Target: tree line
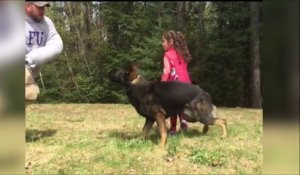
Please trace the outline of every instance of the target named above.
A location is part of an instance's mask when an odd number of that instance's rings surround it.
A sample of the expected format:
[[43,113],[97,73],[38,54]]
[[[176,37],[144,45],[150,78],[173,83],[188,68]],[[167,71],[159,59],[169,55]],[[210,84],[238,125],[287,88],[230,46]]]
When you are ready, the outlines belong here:
[[177,30],[184,33],[193,59],[189,65],[189,70],[193,83],[197,84],[210,93],[216,105],[232,107],[238,106],[245,107],[256,107],[260,108],[262,104],[260,78],[260,43],[262,36],[261,28],[262,24],[261,16],[262,2],[220,2],[216,1],[210,2],[162,2],[135,1],[125,2],[87,2],[52,2],[51,7],[45,12],[53,21],[64,42],[64,51],[58,58],[42,68],[42,76],[38,81],[42,91],[37,102],[42,103],[129,103],[122,89],[108,80],[107,74],[110,69],[119,67],[131,61],[139,62],[140,73],[149,80],[160,80],[163,67],[163,55],[164,51],[161,44],[162,33],[167,30]]

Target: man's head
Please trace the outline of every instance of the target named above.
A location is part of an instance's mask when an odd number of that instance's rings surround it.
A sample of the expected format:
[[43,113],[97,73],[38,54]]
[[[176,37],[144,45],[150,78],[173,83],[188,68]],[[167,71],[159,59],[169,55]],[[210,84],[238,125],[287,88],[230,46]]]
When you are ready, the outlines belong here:
[[41,22],[44,18],[45,10],[45,6],[50,7],[50,3],[43,1],[27,1],[25,5],[25,12],[27,16],[31,17],[34,21],[39,22]]

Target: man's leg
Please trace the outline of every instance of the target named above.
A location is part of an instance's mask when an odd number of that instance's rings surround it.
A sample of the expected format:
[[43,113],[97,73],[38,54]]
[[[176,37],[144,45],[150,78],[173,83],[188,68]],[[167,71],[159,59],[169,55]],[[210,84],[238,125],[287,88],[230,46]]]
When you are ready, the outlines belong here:
[[31,73],[28,67],[25,66],[25,100],[36,100],[38,95],[40,91],[39,92],[39,88],[34,79],[34,78]]

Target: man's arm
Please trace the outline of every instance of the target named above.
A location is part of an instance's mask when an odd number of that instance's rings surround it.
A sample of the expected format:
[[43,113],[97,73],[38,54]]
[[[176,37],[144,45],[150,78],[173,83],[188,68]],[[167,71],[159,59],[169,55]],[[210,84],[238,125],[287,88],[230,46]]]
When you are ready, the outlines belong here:
[[39,66],[45,64],[50,61],[54,59],[62,52],[63,48],[63,42],[55,27],[53,23],[49,18],[45,16],[45,21],[46,19],[49,29],[49,36],[48,34],[46,45],[43,47],[38,48],[33,50],[30,52],[25,56],[25,60],[30,64],[34,64],[37,66]]

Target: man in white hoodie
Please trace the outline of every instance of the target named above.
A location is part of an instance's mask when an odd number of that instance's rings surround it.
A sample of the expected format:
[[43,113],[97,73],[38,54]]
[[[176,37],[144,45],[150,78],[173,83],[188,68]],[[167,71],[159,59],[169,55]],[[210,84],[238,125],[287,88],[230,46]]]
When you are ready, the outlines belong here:
[[41,1],[32,1],[34,2],[27,1],[25,4],[25,36],[26,34],[25,42],[26,46],[25,61],[25,85],[25,100],[35,100],[39,93],[39,89],[34,79],[38,77],[40,68],[47,63],[52,60],[58,57],[58,55],[62,52],[63,48],[63,43],[61,38],[57,31],[51,19],[45,16],[45,7],[49,7],[51,5],[47,2]]

